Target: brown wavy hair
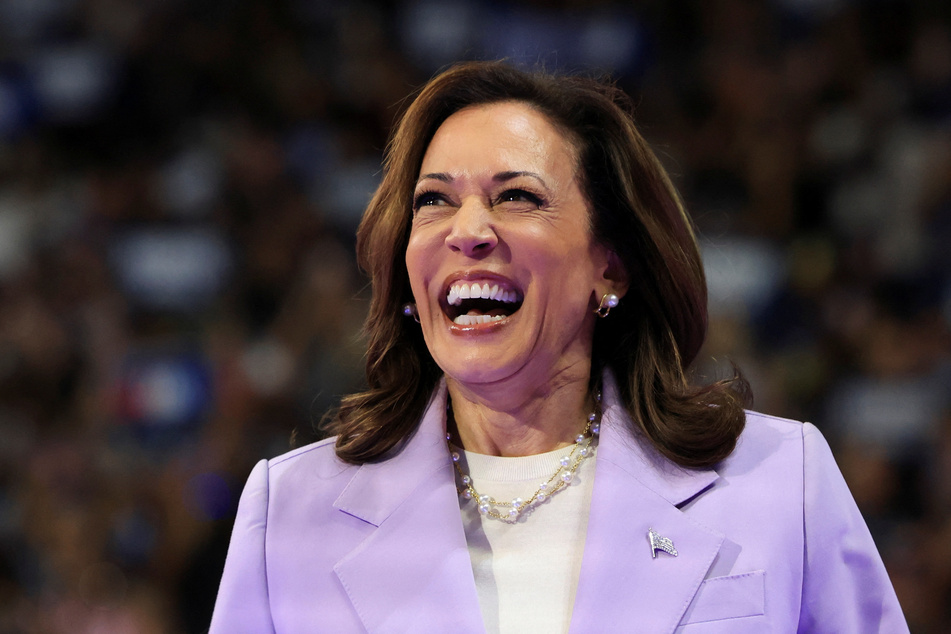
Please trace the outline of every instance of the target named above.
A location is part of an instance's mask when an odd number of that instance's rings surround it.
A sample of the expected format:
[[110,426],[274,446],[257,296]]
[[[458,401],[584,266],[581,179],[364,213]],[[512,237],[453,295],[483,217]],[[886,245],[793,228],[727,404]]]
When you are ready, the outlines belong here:
[[347,463],[364,463],[384,459],[398,450],[415,431],[441,373],[425,345],[418,324],[402,315],[401,306],[412,299],[405,259],[412,218],[412,194],[426,148],[439,127],[450,115],[468,106],[513,101],[525,103],[547,116],[578,149],[580,184],[592,211],[592,235],[619,255],[631,283],[627,294],[606,320],[598,320],[594,336],[592,372],[595,381],[605,366],[613,371],[636,434],[642,435],[670,460],[687,467],[709,466],[730,455],[745,424],[744,407],[750,402],[749,386],[736,370],[733,378],[702,386],[691,386],[686,372],[704,342],[707,326],[707,289],[701,259],[692,224],[675,189],[660,162],[636,128],[630,99],[614,85],[584,77],[522,71],[504,62],[470,62],[453,66],[426,83],[403,115],[387,148],[382,181],[367,209],[357,233],[358,263],[371,277],[372,297],[365,328],[368,343],[365,391],[345,397],[325,428],[336,436],[336,454]]

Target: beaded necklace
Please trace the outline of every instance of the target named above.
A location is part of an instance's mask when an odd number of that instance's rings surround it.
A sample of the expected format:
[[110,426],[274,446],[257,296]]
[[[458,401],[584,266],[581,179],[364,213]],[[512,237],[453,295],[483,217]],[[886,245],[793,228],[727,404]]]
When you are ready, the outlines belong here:
[[[498,501],[490,496],[479,493],[470,477],[460,466],[460,452],[451,443],[451,435],[447,433],[446,437],[451,459],[457,475],[457,491],[464,500],[475,500],[480,514],[487,517],[511,523],[515,523],[525,513],[550,499],[554,494],[570,485],[581,462],[593,454],[593,446],[600,432],[601,408],[601,394],[598,390],[595,394],[595,410],[588,416],[583,431],[577,435],[568,453],[560,458],[558,468],[548,479],[541,483],[532,495],[524,500],[518,497],[509,501]],[[450,410],[447,417],[452,415]]]

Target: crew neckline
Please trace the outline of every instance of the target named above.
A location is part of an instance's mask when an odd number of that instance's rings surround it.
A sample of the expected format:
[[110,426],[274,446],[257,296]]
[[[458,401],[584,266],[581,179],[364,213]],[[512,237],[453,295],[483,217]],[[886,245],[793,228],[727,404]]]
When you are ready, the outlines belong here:
[[[561,466],[560,461],[562,457],[571,455],[574,446],[570,445],[565,447],[541,454],[515,457],[503,457],[477,453],[453,447],[465,461],[464,469],[473,480],[485,482],[517,482],[549,477]],[[587,458],[591,460],[594,456]]]

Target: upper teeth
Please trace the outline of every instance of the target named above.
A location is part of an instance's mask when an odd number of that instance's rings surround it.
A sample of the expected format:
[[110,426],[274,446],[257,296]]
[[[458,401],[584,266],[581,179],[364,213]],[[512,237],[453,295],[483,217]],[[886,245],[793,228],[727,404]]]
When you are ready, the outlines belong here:
[[448,295],[448,301],[449,305],[459,305],[463,299],[489,299],[509,303],[514,303],[518,299],[516,291],[500,288],[498,284],[492,284],[488,282],[481,283],[458,283],[451,285]]

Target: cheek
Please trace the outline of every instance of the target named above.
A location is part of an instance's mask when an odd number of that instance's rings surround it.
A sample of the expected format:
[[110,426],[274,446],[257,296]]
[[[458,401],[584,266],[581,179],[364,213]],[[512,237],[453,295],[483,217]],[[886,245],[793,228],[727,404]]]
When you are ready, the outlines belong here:
[[411,279],[415,277],[419,271],[421,263],[425,262],[425,258],[422,254],[424,250],[422,241],[417,232],[413,231],[410,235],[407,245],[405,255],[405,259],[406,267]]
[[412,290],[418,304],[426,298],[425,285],[427,278],[431,275],[431,271],[427,264],[433,261],[431,248],[424,236],[414,231],[410,236],[405,256],[405,263]]
[[538,265],[539,269],[546,272],[547,284],[550,288],[551,298],[560,308],[573,315],[576,311],[587,313],[592,296],[597,290],[602,281],[604,267],[602,253],[597,249],[592,249],[588,244],[570,243],[563,243],[545,254],[544,261],[539,260]]
[[[570,238],[553,239],[549,236],[549,240],[539,241],[540,248],[536,249],[533,259],[543,268],[549,270],[563,279],[570,278],[576,280],[593,278],[596,270],[603,266],[604,258],[600,249],[589,241],[582,239],[574,239]],[[579,228],[577,233],[583,233],[583,229]]]

